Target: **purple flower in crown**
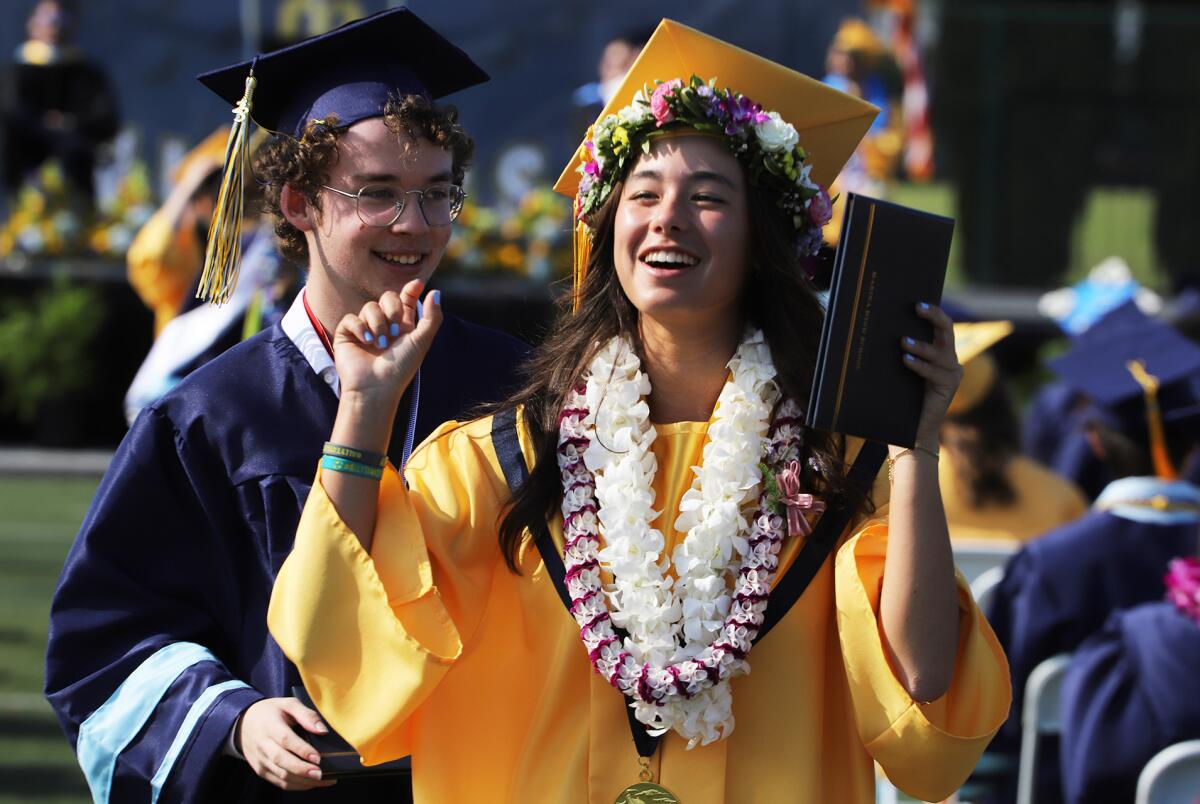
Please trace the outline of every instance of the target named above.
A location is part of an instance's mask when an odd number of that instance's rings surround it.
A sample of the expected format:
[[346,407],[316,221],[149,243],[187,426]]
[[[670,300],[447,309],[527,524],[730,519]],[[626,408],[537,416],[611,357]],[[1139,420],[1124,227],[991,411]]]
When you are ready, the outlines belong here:
[[763,122],[770,118],[763,111],[761,106],[743,95],[738,95],[730,100],[730,120],[726,127],[726,134],[732,136],[738,134],[743,128],[758,122]]
[[818,253],[823,242],[822,231],[820,227],[813,226],[802,232],[798,240],[797,247],[797,255],[803,257],[812,256]]
[[601,175],[601,171],[599,163],[596,161],[590,161],[585,164],[584,167],[585,174],[597,178]]
[[675,115],[670,108],[667,99],[673,95],[675,90],[682,86],[682,80],[674,79],[658,85],[654,90],[651,97],[650,106],[658,128],[675,119]]
[[832,217],[832,207],[831,200],[825,187],[821,185],[817,185],[819,191],[808,201],[808,210],[809,218],[816,227],[822,227],[830,221]]

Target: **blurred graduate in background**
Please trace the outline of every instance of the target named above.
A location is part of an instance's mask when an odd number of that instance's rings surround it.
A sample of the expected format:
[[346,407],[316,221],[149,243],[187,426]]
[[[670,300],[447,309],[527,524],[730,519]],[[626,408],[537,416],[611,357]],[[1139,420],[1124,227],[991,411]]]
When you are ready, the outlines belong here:
[[1060,751],[1064,798],[1070,804],[1125,804],[1134,800],[1139,773],[1148,761],[1159,751],[1175,743],[1200,738],[1200,697],[1194,694],[1200,659],[1200,560],[1193,556],[1172,560],[1166,577],[1167,599],[1116,612],[1100,632],[1082,645],[1071,659],[1063,683],[1061,710],[1062,734]]
[[[902,112],[900,107],[901,77],[895,59],[871,27],[859,18],[848,18],[841,24],[827,52],[825,83],[841,91],[864,99],[880,110],[866,135],[829,189],[833,198],[848,191],[883,199],[887,193],[886,181],[896,172],[904,141]],[[838,243],[845,209],[845,202],[833,204],[833,217],[823,230],[825,241],[831,245]]]
[[[1004,578],[996,590],[988,617],[1007,652],[1012,668],[1015,709],[991,748],[1015,755],[1019,741],[1019,714],[1026,678],[1037,664],[1055,654],[1074,651],[1082,641],[1100,629],[1112,611],[1158,599],[1169,560],[1195,551],[1200,514],[1200,488],[1178,477],[1176,468],[1195,453],[1200,440],[1200,399],[1194,381],[1200,366],[1200,348],[1166,325],[1144,316],[1131,301],[1107,315],[1076,340],[1068,353],[1050,364],[1063,381],[1090,402],[1085,439],[1113,477],[1086,515],[1026,544],[1007,565]],[[1039,763],[1038,801],[1061,800],[1056,763]],[[1015,790],[1015,762],[1012,786],[1000,800],[1011,800]]]
[[[1021,435],[1022,450],[1028,456],[1077,484],[1089,500],[1094,500],[1113,478],[1105,465],[1091,448],[1086,435],[1088,424],[1094,416],[1091,403],[1083,393],[1060,379],[1043,383],[1033,395],[1026,408]],[[1057,323],[1065,336],[1073,339],[1082,335],[1108,313],[1131,300],[1147,315],[1155,315],[1162,311],[1163,301],[1157,294],[1135,281],[1126,261],[1113,255],[1094,266],[1086,277],[1073,285],[1045,292],[1038,301],[1039,312]]]
[[[131,383],[124,402],[127,421],[132,423],[141,409],[165,395],[187,375],[241,341],[280,321],[304,280],[296,265],[282,258],[275,242],[272,219],[258,211],[262,208],[262,189],[256,181],[247,181],[244,189],[246,210],[241,235],[241,254],[238,283],[228,300],[219,305],[206,304],[196,295],[205,261],[205,251],[220,189],[223,164],[230,130],[227,125],[216,130],[186,155],[174,173],[176,182],[166,201],[138,232],[127,254],[128,280],[156,317],[156,340]],[[253,154],[265,141],[261,128],[248,147]]]
[[98,146],[114,138],[119,124],[117,100],[106,73],[75,45],[77,22],[75,4],[66,0],[41,0],[34,5],[27,27],[29,39],[17,49],[13,62],[0,77],[0,140],[3,144],[3,167],[5,195],[12,195],[47,160],[58,160],[68,181],[90,205],[94,200],[94,171]]
[[1085,514],[1088,502],[1073,484],[1018,452],[1019,427],[1010,392],[998,366],[987,350],[1012,331],[1012,323],[1005,321],[955,323],[956,350],[965,373],[940,431],[944,457],[939,466],[939,477],[951,538],[957,545],[976,540],[1024,542]]

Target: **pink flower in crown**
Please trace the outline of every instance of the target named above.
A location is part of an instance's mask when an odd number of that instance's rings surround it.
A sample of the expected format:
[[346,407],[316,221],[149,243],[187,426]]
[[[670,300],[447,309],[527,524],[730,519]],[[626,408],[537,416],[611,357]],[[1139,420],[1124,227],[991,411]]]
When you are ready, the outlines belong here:
[[651,110],[656,120],[657,128],[672,121],[675,117],[669,106],[667,99],[673,95],[674,91],[682,86],[682,80],[674,79],[658,85],[653,91],[650,102]]
[[832,209],[831,200],[824,186],[818,185],[818,193],[810,199],[808,209],[810,219],[815,226],[822,227],[832,219]]

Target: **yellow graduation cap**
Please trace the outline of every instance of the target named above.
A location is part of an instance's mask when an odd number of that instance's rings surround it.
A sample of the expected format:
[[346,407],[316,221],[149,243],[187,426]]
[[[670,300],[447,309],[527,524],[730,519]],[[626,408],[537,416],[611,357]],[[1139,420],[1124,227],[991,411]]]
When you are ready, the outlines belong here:
[[[838,91],[812,78],[672,20],[663,19],[597,119],[602,119],[629,105],[637,92],[647,86],[653,88],[656,80],[687,79],[694,74],[704,80],[715,79],[717,85],[739,91],[794,126],[800,137],[800,145],[808,152],[814,181],[828,186],[849,158],[879,112],[877,107],[861,99]],[[580,179],[577,170],[583,158],[577,151],[554,185],[554,190],[571,198],[576,195]]]
[[[796,194],[814,194],[832,182],[864,136],[878,112],[878,108],[861,99],[835,90],[819,81],[679,23],[664,18],[655,31],[555,184],[555,191],[576,199],[575,209],[578,215],[585,196],[594,202],[596,193],[586,181],[581,194],[581,165],[590,167],[596,158],[590,149],[594,131],[605,129],[605,121],[642,97],[643,109],[649,108],[644,99],[659,83],[679,79],[686,87],[694,76],[720,90],[729,89],[760,105],[762,112],[776,113],[783,124],[790,124],[798,136],[798,147],[810,172],[800,179],[794,175],[800,167],[790,146],[786,153],[770,154],[775,161],[763,175],[788,176],[802,185]],[[590,235],[582,222],[578,222],[575,241],[575,288],[578,295],[590,250]],[[634,131],[635,141],[623,143],[633,154],[646,138]],[[719,135],[720,126],[709,124]]]
[[884,52],[882,42],[872,29],[862,20],[858,18],[847,18],[841,23],[832,43],[833,48],[845,51],[860,51],[873,55],[878,55]]
[[963,377],[947,412],[952,415],[965,413],[979,403],[990,390],[996,381],[997,368],[994,360],[984,352],[1014,331],[1012,321],[987,321],[983,322],[962,322],[954,324],[955,347],[959,362],[963,367]]

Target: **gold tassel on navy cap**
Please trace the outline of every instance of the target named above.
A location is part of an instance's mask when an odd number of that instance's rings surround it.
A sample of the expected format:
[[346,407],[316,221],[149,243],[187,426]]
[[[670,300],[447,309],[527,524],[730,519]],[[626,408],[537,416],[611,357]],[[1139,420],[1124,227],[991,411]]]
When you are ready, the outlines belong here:
[[1177,473],[1171,461],[1167,447],[1164,424],[1157,397],[1160,385],[1158,378],[1148,372],[1141,360],[1127,361],[1126,367],[1142,390],[1146,406],[1151,455],[1156,476],[1162,480],[1171,481],[1177,479]]
[[252,99],[256,83],[254,72],[255,59],[245,83],[244,95],[234,109],[234,121],[226,148],[221,185],[210,225],[203,272],[198,286],[197,297],[219,305],[229,302],[236,284],[240,265],[241,229],[243,210],[243,185],[248,163],[248,131]]

